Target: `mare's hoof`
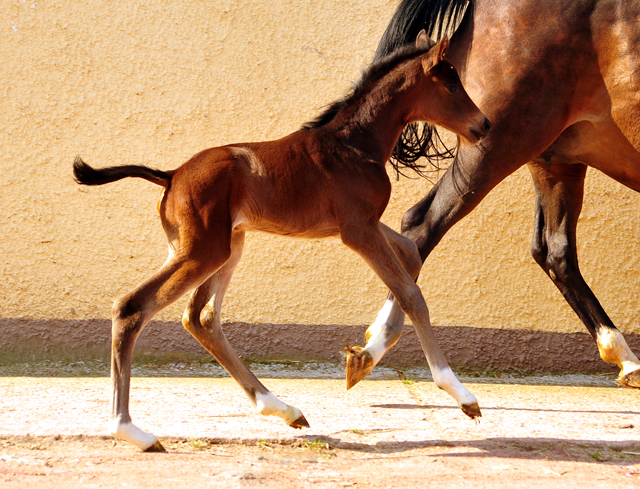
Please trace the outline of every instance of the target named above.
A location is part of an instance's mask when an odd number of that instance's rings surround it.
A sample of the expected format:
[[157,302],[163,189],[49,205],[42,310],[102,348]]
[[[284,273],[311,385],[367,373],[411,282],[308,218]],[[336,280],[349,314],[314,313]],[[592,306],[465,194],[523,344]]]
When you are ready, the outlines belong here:
[[144,450],[144,452],[166,453],[166,450],[160,442],[161,441],[156,441],[154,444]]
[[358,346],[349,346],[345,349],[347,354],[345,372],[347,384],[347,390],[351,389],[354,386],[361,380],[370,374],[374,366],[373,358],[369,352]]
[[626,375],[619,375],[618,379],[618,383],[622,386],[630,388],[636,388],[640,389],[640,368]]
[[295,429],[307,428],[311,427],[310,426],[304,415],[301,415],[300,417],[290,424],[288,425],[291,427]]
[[477,418],[482,417],[481,411],[477,402],[476,403],[468,404],[463,404],[461,407],[462,411],[468,416],[472,419],[476,419]]

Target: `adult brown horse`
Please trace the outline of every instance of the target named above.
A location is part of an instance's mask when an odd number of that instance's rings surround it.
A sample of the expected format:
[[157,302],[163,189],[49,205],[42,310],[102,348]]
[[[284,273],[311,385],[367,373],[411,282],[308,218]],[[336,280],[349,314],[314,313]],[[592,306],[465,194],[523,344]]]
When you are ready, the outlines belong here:
[[[598,301],[579,271],[576,247],[576,227],[582,205],[585,174],[590,165],[632,189],[640,192],[640,0],[523,0],[519,1],[473,0],[403,0],[378,46],[377,57],[405,43],[423,27],[433,36],[455,29],[448,56],[458,69],[470,95],[494,122],[490,135],[479,144],[461,143],[451,166],[423,200],[407,211],[402,220],[402,232],[417,244],[423,262],[448,230],[476,207],[492,188],[521,166],[528,165],[536,190],[535,229],[531,254],[561,292],[596,341],[603,360],[620,366],[619,382],[624,386],[640,388],[640,363]],[[405,317],[391,295],[367,334],[368,345],[351,355],[350,386],[367,374],[400,337]],[[404,134],[393,154],[398,161],[413,164],[424,153],[436,158],[443,154],[433,150],[437,135],[430,127],[419,140],[415,130]]]
[[457,381],[433,337],[427,306],[415,281],[422,263],[414,243],[378,222],[390,198],[391,186],[385,167],[400,133],[408,122],[428,120],[442,125],[475,143],[486,134],[490,124],[464,91],[454,67],[444,57],[449,42],[445,39],[435,47],[423,31],[417,37],[416,46],[404,47],[371,66],[350,96],[331,105],[320,117],[284,139],[262,143],[237,144],[205,150],[174,171],[162,171],[136,165],[94,169],[76,157],[74,175],[80,184],[100,185],[128,177],[140,177],[165,187],[159,206],[160,217],[169,242],[169,258],[161,269],[136,289],[117,300],[113,307],[112,346],[112,371],[113,392],[110,434],[129,441],[143,450],[163,450],[157,438],[132,424],[128,408],[132,353],[137,337],[153,315],[195,287],[182,320],[185,327],[219,362],[236,379],[260,414],[279,416],[294,429],[309,425],[300,410],[279,400],[264,387],[239,358],[225,338],[220,319],[222,301],[233,272],[240,259],[246,230],[257,230],[287,236],[318,238],[338,235],[346,245],[362,256],[392,292],[413,322],[438,386],[452,395],[465,413],[473,418],[481,414],[475,397]]

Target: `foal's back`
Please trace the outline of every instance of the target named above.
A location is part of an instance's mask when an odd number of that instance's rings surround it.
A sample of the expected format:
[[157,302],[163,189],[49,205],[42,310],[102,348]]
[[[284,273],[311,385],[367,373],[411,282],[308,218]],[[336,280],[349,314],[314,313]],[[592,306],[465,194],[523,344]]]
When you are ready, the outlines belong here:
[[388,202],[391,187],[387,173],[376,165],[369,163],[342,143],[329,131],[321,129],[303,129],[281,139],[267,142],[235,144],[206,150],[196,155],[174,172],[170,190],[164,194],[161,206],[161,213],[166,230],[187,225],[211,229],[215,226],[220,230],[258,230],[280,235],[315,238],[338,235],[341,217],[350,206],[368,207],[372,218],[380,218]]

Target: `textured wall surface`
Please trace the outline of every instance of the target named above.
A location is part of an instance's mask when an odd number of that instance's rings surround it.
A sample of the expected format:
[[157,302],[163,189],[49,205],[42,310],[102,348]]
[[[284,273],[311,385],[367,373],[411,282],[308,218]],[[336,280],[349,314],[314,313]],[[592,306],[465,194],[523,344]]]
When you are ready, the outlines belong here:
[[[166,169],[176,167],[198,150],[225,143],[274,139],[292,132],[347,89],[370,59],[397,2],[393,0],[347,2],[335,0],[169,1],[164,0],[41,2],[18,0],[0,2],[0,85],[1,245],[5,259],[0,271],[0,317],[67,320],[109,318],[112,300],[133,288],[166,260],[166,243],[155,208],[160,189],[149,183],[132,179],[97,188],[81,188],[72,181],[71,164],[77,153],[96,166],[138,162]],[[419,280],[437,325],[541,330],[564,333],[583,330],[578,320],[528,253],[533,224],[533,190],[526,170],[521,170],[502,183],[473,213],[451,231],[430,258]],[[253,234],[248,237],[244,258],[232,281],[223,313],[227,320],[256,323],[361,325],[370,322],[385,299],[385,288],[360,260],[337,240],[305,241]],[[640,333],[640,306],[636,296],[640,285],[639,195],[590,170],[583,213],[579,225],[579,251],[584,275],[618,326],[626,333]],[[431,188],[425,180],[397,181],[384,221],[397,229],[402,212]],[[179,320],[185,299],[159,314],[157,320]]]

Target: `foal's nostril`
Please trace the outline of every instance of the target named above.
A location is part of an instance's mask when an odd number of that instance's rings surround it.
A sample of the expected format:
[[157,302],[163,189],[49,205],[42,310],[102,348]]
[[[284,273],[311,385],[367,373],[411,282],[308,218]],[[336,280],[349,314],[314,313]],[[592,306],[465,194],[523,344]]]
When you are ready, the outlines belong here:
[[491,129],[492,125],[489,119],[485,117],[484,124],[484,128],[485,132],[487,132]]

